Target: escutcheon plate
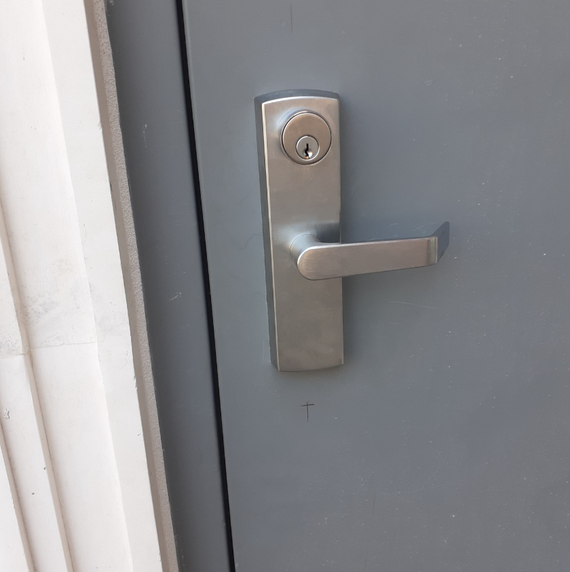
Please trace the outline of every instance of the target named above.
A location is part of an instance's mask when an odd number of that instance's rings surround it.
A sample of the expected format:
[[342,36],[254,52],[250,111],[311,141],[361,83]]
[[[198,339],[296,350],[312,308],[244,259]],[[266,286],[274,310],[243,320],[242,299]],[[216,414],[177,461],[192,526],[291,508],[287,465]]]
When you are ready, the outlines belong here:
[[[272,362],[281,371],[303,371],[337,366],[343,364],[342,278],[311,282],[302,276],[296,266],[290,250],[291,243],[299,235],[316,233],[323,242],[340,242],[340,157],[339,134],[339,99],[337,94],[320,91],[305,90],[273,93],[255,99],[264,232],[267,290]],[[285,152],[281,140],[283,129],[292,116],[304,112],[315,114],[324,120],[330,129],[330,148],[317,162],[300,164],[291,160]]]

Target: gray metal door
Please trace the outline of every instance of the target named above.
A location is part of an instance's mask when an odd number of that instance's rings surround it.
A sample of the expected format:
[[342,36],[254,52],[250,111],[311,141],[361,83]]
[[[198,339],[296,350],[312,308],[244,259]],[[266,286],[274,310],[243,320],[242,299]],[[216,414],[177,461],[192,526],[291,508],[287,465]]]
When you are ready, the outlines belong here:
[[[570,301],[570,224],[570,6],[566,0],[508,0],[504,1],[394,0],[372,1],[188,0],[185,4],[198,161],[210,277],[232,531],[237,569],[249,572],[329,571],[567,571],[570,566]],[[326,89],[341,94],[342,230],[346,241],[384,237],[404,237],[443,220],[452,222],[452,239],[445,257],[436,267],[344,279],[346,365],[312,373],[278,373],[270,363],[262,230],[253,99],[263,93],[294,88]]]
[[[303,0],[186,0],[184,4],[199,183],[208,266],[227,478],[228,503],[236,568],[245,572],[327,571],[446,572],[567,572],[570,568],[570,269],[566,255],[570,245],[570,6],[566,0]],[[410,236],[447,219],[452,227],[451,243],[442,261],[434,267],[344,279],[345,365],[308,373],[279,373],[271,364],[254,107],[254,97],[270,92],[299,88],[327,90],[341,94],[342,235],[346,241]],[[163,423],[170,424],[168,409],[191,390],[183,382],[163,400]],[[189,437],[171,431],[165,435],[165,449]]]

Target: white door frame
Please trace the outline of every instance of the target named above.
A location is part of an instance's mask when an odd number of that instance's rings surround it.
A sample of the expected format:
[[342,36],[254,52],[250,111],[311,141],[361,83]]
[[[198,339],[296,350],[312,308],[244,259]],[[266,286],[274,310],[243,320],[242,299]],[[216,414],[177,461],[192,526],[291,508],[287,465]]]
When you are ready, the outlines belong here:
[[0,511],[0,560],[11,571],[81,572],[102,569],[120,572],[177,571],[147,342],[136,247],[132,225],[113,80],[102,1],[62,0],[28,0],[5,5],[0,23],[0,187],[0,504],[14,509]]

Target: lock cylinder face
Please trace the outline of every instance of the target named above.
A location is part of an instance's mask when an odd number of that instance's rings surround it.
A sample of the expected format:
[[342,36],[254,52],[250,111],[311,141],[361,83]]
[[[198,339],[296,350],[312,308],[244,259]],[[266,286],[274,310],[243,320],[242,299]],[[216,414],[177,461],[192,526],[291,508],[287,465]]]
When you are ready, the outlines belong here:
[[282,132],[282,143],[283,149],[290,159],[299,164],[313,164],[323,159],[331,147],[331,131],[329,125],[321,116],[309,111],[302,111],[292,116],[286,123]]

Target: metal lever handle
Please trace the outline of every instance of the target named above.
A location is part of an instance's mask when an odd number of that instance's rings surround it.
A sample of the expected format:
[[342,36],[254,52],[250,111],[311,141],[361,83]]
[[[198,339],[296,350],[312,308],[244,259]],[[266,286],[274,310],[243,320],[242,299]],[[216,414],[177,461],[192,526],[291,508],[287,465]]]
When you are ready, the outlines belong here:
[[306,371],[337,366],[343,363],[343,318],[342,277],[352,275],[432,265],[438,261],[449,243],[449,224],[445,223],[430,237],[348,244],[340,244],[341,187],[340,162],[339,100],[338,94],[316,91],[288,91],[256,97],[256,110],[266,269],[268,311],[272,361],[280,371]]
[[437,263],[445,251],[449,243],[449,223],[445,222],[429,237],[374,241],[344,244],[338,243],[323,243],[314,235],[304,234],[297,237],[291,245],[291,251],[300,274],[310,280],[322,280],[363,274],[429,266]]

